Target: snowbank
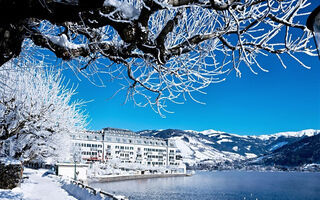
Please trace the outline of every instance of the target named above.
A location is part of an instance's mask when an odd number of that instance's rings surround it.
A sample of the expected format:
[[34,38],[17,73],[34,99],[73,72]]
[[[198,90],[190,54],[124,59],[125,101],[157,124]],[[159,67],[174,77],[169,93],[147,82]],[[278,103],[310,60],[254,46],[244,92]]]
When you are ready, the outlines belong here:
[[3,200],[65,200],[74,200],[78,199],[82,200],[92,200],[111,199],[108,197],[103,197],[99,194],[95,195],[90,191],[73,184],[66,180],[62,180],[61,178],[51,174],[46,172],[48,171],[43,169],[37,170],[26,168],[24,171],[24,176],[25,178],[20,187],[17,187],[11,190],[4,190],[0,189],[0,199]]
[[84,188],[81,188],[77,185],[70,183],[65,182],[62,186],[63,189],[65,190],[72,196],[79,200],[100,200],[105,198],[100,195],[101,194],[93,195],[95,194],[88,192],[90,191]]
[[58,199],[71,200],[76,200],[74,197],[70,196],[66,191],[61,188],[61,184],[59,181],[58,177],[50,176],[41,176],[48,170],[36,170],[25,168],[23,176],[25,177],[20,187],[17,187],[11,190],[0,190],[0,199],[5,200],[9,199],[20,200],[24,199],[27,200],[54,200]]

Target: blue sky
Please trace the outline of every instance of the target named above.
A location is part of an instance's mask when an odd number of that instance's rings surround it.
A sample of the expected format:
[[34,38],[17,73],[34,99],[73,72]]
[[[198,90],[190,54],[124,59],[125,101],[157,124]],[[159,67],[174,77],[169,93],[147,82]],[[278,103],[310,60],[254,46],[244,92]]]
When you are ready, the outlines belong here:
[[105,127],[114,127],[134,130],[153,129],[163,129],[170,128],[200,130],[211,129],[220,130],[233,133],[242,134],[264,134],[273,133],[281,131],[294,131],[311,128],[320,130],[320,61],[315,57],[308,57],[306,56],[301,58],[312,68],[310,70],[304,68],[295,62],[289,62],[287,70],[283,68],[276,59],[269,57],[264,60],[263,64],[270,72],[267,73],[260,71],[258,75],[254,75],[244,67],[242,78],[237,78],[234,74],[230,74],[225,82],[212,85],[206,89],[207,95],[199,94],[195,95],[198,99],[206,103],[206,105],[199,104],[194,102],[190,99],[182,105],[172,104],[168,105],[170,110],[176,112],[172,114],[166,114],[166,118],[162,118],[149,108],[142,108],[135,106],[130,102],[123,104],[125,97],[123,93],[110,98],[119,86],[118,81],[107,83],[107,88],[100,88],[93,85],[84,78],[80,81],[76,80],[73,75],[66,72],[67,78],[71,78],[72,83],[78,84],[78,93],[75,97],[86,101],[93,100],[87,104],[85,108],[90,116],[91,121],[89,128],[95,130]]
[[258,71],[258,76],[251,73],[246,67],[242,67],[242,78],[237,78],[234,74],[230,74],[225,82],[209,86],[205,91],[208,95],[196,94],[195,97],[207,105],[197,104],[190,99],[182,105],[168,104],[170,110],[176,112],[172,114],[166,114],[166,118],[162,118],[150,108],[142,108],[135,106],[130,102],[123,104],[125,97],[124,93],[116,96],[110,99],[119,86],[118,82],[107,83],[107,88],[100,88],[93,85],[84,78],[79,82],[69,70],[64,72],[69,80],[70,77],[72,83],[78,84],[78,93],[75,98],[86,100],[86,101],[93,100],[87,104],[85,108],[91,119],[89,129],[98,130],[104,127],[112,127],[130,129],[134,131],[148,129],[165,129],[170,128],[200,130],[211,129],[224,131],[237,134],[250,135],[268,134],[283,131],[296,131],[304,129],[320,129],[320,60],[316,57],[310,57],[306,56],[300,57],[307,65],[311,66],[311,70],[304,68],[292,59],[287,61],[288,68],[284,69],[279,62],[274,56],[264,57],[262,63],[263,67],[267,68],[269,72]]

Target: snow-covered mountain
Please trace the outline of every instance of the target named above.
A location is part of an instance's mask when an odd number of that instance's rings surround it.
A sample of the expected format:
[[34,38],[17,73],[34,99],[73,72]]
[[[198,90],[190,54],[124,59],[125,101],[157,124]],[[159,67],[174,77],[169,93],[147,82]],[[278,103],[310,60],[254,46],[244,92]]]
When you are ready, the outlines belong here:
[[320,130],[315,130],[311,129],[295,132],[283,132],[270,135],[248,136],[227,133],[210,129],[210,130],[199,131],[171,129],[164,130],[147,130],[136,132],[141,135],[146,136],[165,138],[171,138],[176,140],[176,144],[182,155],[184,162],[191,166],[198,165],[211,165],[215,166],[241,162],[245,160],[254,158],[269,154],[284,146],[294,143],[304,138],[316,135],[320,133]]
[[320,134],[315,135],[310,135],[310,137],[305,137],[295,142],[281,147],[275,150],[269,154],[262,156],[258,158],[247,161],[247,164],[270,166],[277,165],[293,167],[308,164],[316,163],[320,164]]

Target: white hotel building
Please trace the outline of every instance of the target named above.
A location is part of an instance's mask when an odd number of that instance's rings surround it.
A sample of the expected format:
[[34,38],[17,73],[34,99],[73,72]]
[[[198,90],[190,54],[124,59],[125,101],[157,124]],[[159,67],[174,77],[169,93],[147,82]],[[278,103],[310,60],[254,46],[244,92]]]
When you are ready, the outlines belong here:
[[121,163],[137,163],[147,167],[164,167],[179,168],[183,167],[185,170],[185,165],[182,163],[181,156],[177,150],[174,140],[140,136],[133,132],[128,130],[111,128],[105,128],[100,131],[89,131],[83,134],[76,135],[72,135],[72,141],[75,148],[81,155],[81,160],[88,163],[96,161],[107,162],[112,159],[117,159],[121,161]]

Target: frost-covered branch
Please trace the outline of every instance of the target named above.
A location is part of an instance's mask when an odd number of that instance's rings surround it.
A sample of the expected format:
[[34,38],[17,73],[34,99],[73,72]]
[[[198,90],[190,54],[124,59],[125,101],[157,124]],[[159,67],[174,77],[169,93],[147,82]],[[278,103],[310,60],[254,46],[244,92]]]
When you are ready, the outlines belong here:
[[71,102],[71,98],[74,94],[74,90],[62,85],[63,80],[59,74],[54,74],[53,71],[46,71],[42,68],[30,67],[31,63],[22,64],[18,68],[17,63],[9,62],[0,68],[0,156],[10,157],[16,159],[26,162],[33,159],[43,159],[49,156],[59,155],[69,153],[68,149],[70,136],[72,134],[83,130],[86,123],[86,117],[80,109],[82,102]]
[[[52,52],[75,71],[79,71],[87,77],[100,81],[104,84],[106,73],[111,80],[118,78],[124,88],[128,88],[127,99],[131,99],[140,106],[150,105],[158,112],[165,110],[167,101],[178,103],[185,101],[188,96],[196,101],[192,96],[192,92],[200,92],[209,85],[225,80],[226,75],[233,71],[240,77],[243,67],[248,67],[255,75],[260,71],[267,71],[271,68],[263,64],[263,59],[267,56],[273,56],[279,59],[279,64],[286,68],[286,60],[282,57],[289,57],[304,67],[308,68],[301,59],[300,55],[305,54],[312,56],[316,56],[316,50],[311,44],[312,34],[305,28],[302,17],[308,14],[311,1],[307,0],[130,0],[65,1],[51,0],[40,1],[34,0],[18,1],[14,0],[0,1],[0,10],[1,16],[9,11],[10,15],[1,17],[0,35],[4,35],[0,42],[0,65],[19,55],[23,46],[23,55],[36,51],[38,46]],[[100,73],[104,78],[95,79]],[[13,14],[22,11],[21,15]]]

